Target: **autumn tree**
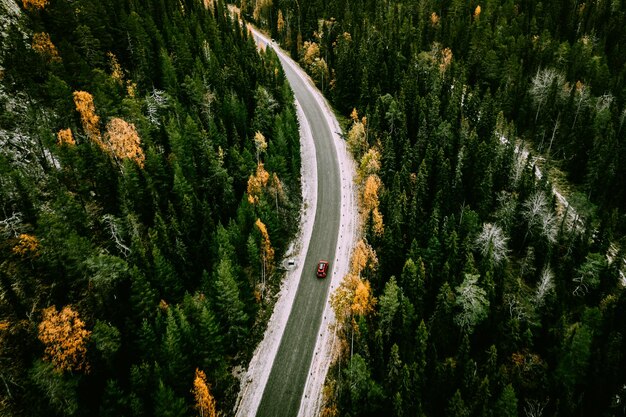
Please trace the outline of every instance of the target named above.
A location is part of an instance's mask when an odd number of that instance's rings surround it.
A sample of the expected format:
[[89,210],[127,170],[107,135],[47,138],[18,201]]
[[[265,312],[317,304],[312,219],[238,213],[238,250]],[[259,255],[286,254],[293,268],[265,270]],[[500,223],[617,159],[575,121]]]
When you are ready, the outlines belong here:
[[263,298],[265,288],[265,284],[267,276],[272,273],[273,267],[274,253],[274,249],[272,248],[267,228],[263,222],[258,218],[256,219],[255,225],[261,234],[262,238],[261,249],[261,258],[262,266],[261,264],[262,284],[263,288],[261,293]]
[[474,11],[473,16],[475,20],[478,20],[480,16],[482,10],[480,5],[477,5]]
[[366,269],[375,270],[378,264],[378,259],[376,254],[372,247],[368,243],[361,239],[355,247],[351,258],[350,267],[350,272],[355,275],[360,277],[361,273]]
[[107,123],[105,137],[105,142],[111,154],[118,160],[129,159],[136,163],[139,167],[143,168],[145,159],[145,155],[141,146],[141,141],[134,125],[123,120],[123,119],[115,117]]
[[83,91],[75,91],[73,94],[74,102],[77,110],[80,115],[83,128],[91,140],[98,145],[102,149],[106,149],[100,138],[100,129],[99,125],[100,119],[96,112],[93,97],[90,93]]
[[33,257],[38,256],[39,252],[39,240],[35,236],[28,234],[20,234],[17,244],[12,248],[12,252],[23,257],[27,257],[28,256]]
[[22,1],[24,8],[29,9],[42,9],[46,7],[49,2],[49,0],[22,0]]
[[258,164],[260,164],[260,157],[261,153],[264,153],[267,149],[267,142],[265,136],[259,131],[257,131],[254,136],[254,141],[256,152],[257,165]]
[[75,142],[71,129],[67,128],[68,129],[61,129],[57,134],[57,144],[60,146],[74,146]]
[[367,220],[371,215],[373,230],[377,236],[381,236],[384,231],[384,227],[382,215],[379,210],[379,193],[382,183],[378,175],[372,174],[366,178],[363,188],[362,199],[364,211],[364,215]]
[[36,33],[33,35],[32,46],[33,49],[49,62],[60,62],[61,60],[58,51],[56,47],[52,42],[48,33],[43,32],[39,33]]
[[264,163],[258,163],[256,173],[250,176],[248,180],[247,186],[248,202],[251,204],[257,204],[262,193],[262,189],[266,186],[270,177],[269,173],[264,169]]
[[91,335],[91,331],[85,329],[85,325],[77,313],[69,306],[65,306],[59,313],[53,305],[43,310],[43,317],[41,322],[38,327],[39,339],[45,346],[45,358],[53,364],[58,371],[80,371],[89,372],[89,365],[86,359],[87,347],[87,343]]
[[192,392],[195,400],[195,408],[198,410],[200,417],[217,417],[216,402],[210,391],[211,385],[207,383],[205,372],[196,368]]
[[358,121],[358,114],[355,108],[352,113],[352,117],[353,123],[348,133],[347,138],[347,142],[348,148],[357,160],[360,160],[362,156],[367,150],[368,146],[366,135],[366,123],[364,123],[366,119],[363,119],[363,121]]

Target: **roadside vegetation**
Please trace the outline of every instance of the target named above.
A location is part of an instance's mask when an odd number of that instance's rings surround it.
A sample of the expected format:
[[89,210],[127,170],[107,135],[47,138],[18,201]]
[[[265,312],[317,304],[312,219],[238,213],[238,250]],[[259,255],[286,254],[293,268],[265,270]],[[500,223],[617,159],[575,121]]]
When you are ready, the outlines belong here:
[[[241,2],[242,13],[262,25],[292,53],[343,115],[352,116],[345,136],[359,166],[364,236],[352,270],[332,300],[338,317],[339,357],[328,376],[323,416],[426,415],[467,416],[607,416],[623,414],[626,391],[624,346],[626,298],[622,283],[626,196],[626,102],[625,75],[626,16],[624,2],[450,1],[324,2],[306,0]],[[560,173],[555,188],[550,180],[556,167]]]
[[254,43],[219,2],[194,0],[173,1],[77,0],[73,1],[3,0],[0,9],[0,416],[213,416],[232,411],[239,384],[232,369],[247,362],[260,338],[279,283],[277,264],[295,230],[300,202],[300,147],[293,98],[276,56],[269,52],[259,54]]

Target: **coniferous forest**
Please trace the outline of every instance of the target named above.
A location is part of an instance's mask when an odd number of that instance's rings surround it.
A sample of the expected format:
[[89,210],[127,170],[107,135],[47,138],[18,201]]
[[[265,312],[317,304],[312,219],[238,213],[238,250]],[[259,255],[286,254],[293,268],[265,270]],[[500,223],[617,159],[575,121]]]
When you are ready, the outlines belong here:
[[265,28],[298,60],[346,119],[346,139],[356,159],[363,218],[363,237],[352,260],[353,270],[333,299],[342,341],[338,359],[328,374],[323,416],[610,416],[626,414],[624,255],[626,223],[626,4],[623,0],[575,1],[498,0],[288,1],[241,1],[244,14]]
[[275,55],[258,53],[255,44],[220,2],[192,0],[50,0],[1,1],[0,10],[0,416],[173,416],[230,414],[239,388],[232,367],[245,364],[262,334],[258,324],[271,311],[270,296],[276,290],[275,265],[293,235],[300,204],[300,172],[298,128],[291,94]]
[[[345,121],[345,139],[356,160],[363,233],[351,261],[352,269],[331,301],[338,319],[338,357],[327,377],[322,416],[626,416],[626,297],[624,293],[626,239],[626,3],[622,0],[539,2],[535,0],[397,0],[393,1],[239,0],[244,18],[264,28],[305,68]],[[301,199],[298,132],[292,96],[275,54],[258,52],[251,38],[218,0],[0,0],[0,416],[171,416],[231,414],[238,387],[232,368],[245,364],[259,339],[278,283],[276,265],[293,235]]]

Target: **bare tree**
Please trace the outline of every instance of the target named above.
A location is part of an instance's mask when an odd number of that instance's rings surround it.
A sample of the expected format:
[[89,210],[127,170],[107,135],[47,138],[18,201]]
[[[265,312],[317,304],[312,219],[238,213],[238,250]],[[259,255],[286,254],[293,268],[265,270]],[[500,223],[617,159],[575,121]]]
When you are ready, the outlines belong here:
[[19,236],[21,232],[22,220],[22,214],[19,212],[13,212],[11,216],[4,219],[5,220],[0,220],[0,226],[2,226],[4,230],[0,230],[6,238],[12,234],[14,238],[15,237]]
[[484,258],[490,255],[495,264],[502,264],[507,258],[508,249],[507,246],[508,239],[502,230],[498,225],[490,223],[483,223],[483,229],[476,239],[474,243]]
[[542,271],[540,279],[536,289],[535,298],[537,304],[542,305],[544,301],[546,295],[554,289],[554,274],[551,269],[549,265],[546,265]]
[[530,92],[537,106],[535,121],[536,122],[541,109],[549,96],[551,87],[556,83],[557,86],[561,86],[565,85],[565,78],[563,74],[552,68],[546,68],[542,69],[538,69],[537,73],[531,81]]
[[131,249],[125,244],[121,235],[121,228],[118,223],[118,221],[112,214],[107,214],[102,217],[102,219],[107,225],[111,234],[111,238],[115,243],[117,248],[124,257],[127,257],[131,253]]
[[161,124],[158,117],[158,111],[163,108],[167,105],[167,97],[164,91],[153,88],[151,93],[146,100],[146,111],[148,119],[152,124],[157,126]]
[[456,324],[471,333],[475,325],[479,323],[488,316],[489,300],[487,299],[485,290],[478,285],[478,279],[480,276],[476,274],[465,274],[465,278],[462,284],[456,288],[457,295],[456,304],[460,307],[461,311],[456,315],[455,320]]
[[527,417],[543,417],[544,410],[548,403],[549,399],[544,400],[546,401],[530,400],[527,399],[524,408],[524,412]]
[[542,236],[552,243],[556,242],[557,230],[556,217],[552,212],[548,204],[548,199],[546,195],[543,191],[539,191],[531,195],[524,205],[523,215],[528,224],[528,228],[525,238],[529,235],[537,232]]

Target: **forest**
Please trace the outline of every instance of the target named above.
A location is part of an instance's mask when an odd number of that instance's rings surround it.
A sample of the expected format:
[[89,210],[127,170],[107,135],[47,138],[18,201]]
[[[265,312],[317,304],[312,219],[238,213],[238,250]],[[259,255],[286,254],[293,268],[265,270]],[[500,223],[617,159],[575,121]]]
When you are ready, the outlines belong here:
[[322,416],[613,416],[626,414],[626,396],[624,261],[626,215],[626,4],[621,0],[539,2],[535,0],[388,0],[384,1],[240,0],[245,17],[266,29],[305,68],[345,121],[345,138],[356,159],[364,234],[352,258],[352,269],[332,298],[341,338],[337,360],[328,374]]
[[275,54],[258,52],[253,41],[219,1],[207,0],[2,0],[0,10],[0,416],[213,416],[231,413],[239,386],[233,370],[246,364],[261,336],[278,287],[276,266],[295,230],[300,204],[300,144],[292,95]]

